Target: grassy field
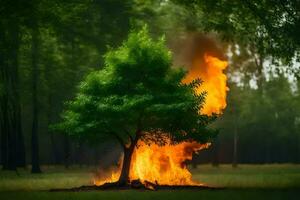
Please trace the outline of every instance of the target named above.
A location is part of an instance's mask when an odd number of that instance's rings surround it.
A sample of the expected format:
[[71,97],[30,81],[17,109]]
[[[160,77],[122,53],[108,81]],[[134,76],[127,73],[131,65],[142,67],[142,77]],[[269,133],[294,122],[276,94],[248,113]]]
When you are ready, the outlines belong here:
[[148,191],[110,191],[88,192],[47,192],[52,188],[66,188],[91,184],[93,177],[93,168],[82,168],[74,167],[66,171],[61,167],[43,167],[44,174],[33,175],[24,170],[20,170],[18,174],[11,172],[0,172],[0,199],[94,199],[165,199],[209,199],[253,199],[257,200],[262,199],[298,199],[300,194],[300,165],[283,164],[277,165],[241,165],[234,170],[230,165],[222,165],[217,168],[206,165],[201,165],[196,169],[191,169],[194,179],[212,186],[218,186],[227,188],[222,190],[184,191],[160,191],[156,192]]

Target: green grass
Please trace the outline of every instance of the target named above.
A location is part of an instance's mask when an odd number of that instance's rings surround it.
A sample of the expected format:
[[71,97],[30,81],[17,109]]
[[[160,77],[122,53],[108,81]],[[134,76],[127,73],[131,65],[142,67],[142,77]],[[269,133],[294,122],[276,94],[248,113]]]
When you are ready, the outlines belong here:
[[181,191],[159,191],[155,192],[149,191],[110,191],[88,192],[47,192],[51,188],[67,188],[90,184],[92,183],[93,175],[93,168],[82,168],[74,167],[68,170],[66,170],[61,167],[43,167],[44,174],[31,174],[25,170],[20,170],[18,175],[13,172],[6,172],[0,171],[0,199],[18,199],[22,200],[39,199],[128,199],[182,199],[186,200],[191,199],[240,199],[245,200],[250,199],[254,200],[265,199],[298,199],[300,194],[300,165],[284,164],[272,165],[241,165],[234,170],[230,165],[222,165],[217,168],[207,165],[201,165],[196,169],[191,169],[194,179],[213,186],[227,187],[222,190],[214,190],[192,191],[187,190]]
[[92,184],[93,176],[93,169],[84,167],[86,168],[73,167],[67,170],[60,166],[52,167],[47,166],[42,168],[43,173],[39,174],[32,174],[27,170],[19,170],[17,175],[15,172],[8,171],[2,172],[0,170],[0,191],[23,191],[42,190],[46,190],[58,188],[66,188],[75,187],[83,185],[88,185]]
[[231,165],[222,165],[217,168],[209,165],[199,166],[196,170],[192,170],[193,178],[209,185],[216,186],[231,188],[291,188],[300,188],[300,165],[286,164],[273,164],[271,165],[241,165],[237,168],[232,168]]

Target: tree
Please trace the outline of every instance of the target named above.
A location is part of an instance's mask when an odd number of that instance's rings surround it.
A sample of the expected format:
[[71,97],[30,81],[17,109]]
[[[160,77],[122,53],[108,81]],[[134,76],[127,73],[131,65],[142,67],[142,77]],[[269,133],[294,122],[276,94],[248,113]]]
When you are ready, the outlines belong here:
[[39,159],[39,152],[38,131],[38,98],[37,91],[38,75],[39,77],[38,70],[38,53],[39,37],[39,33],[37,22],[35,21],[33,25],[32,32],[32,44],[31,48],[32,52],[32,111],[33,115],[32,126],[32,137],[31,141],[32,161],[32,167],[31,172],[34,173],[39,173],[41,172],[40,168]]
[[2,91],[0,95],[0,115],[1,139],[1,148],[3,169],[16,170],[16,167],[25,167],[25,148],[22,130],[21,115],[20,94],[19,71],[20,66],[19,61],[20,38],[21,16],[20,8],[22,4],[21,2],[16,2],[15,7],[12,7],[9,1],[4,1],[1,3],[0,12],[0,51],[1,56],[0,59],[0,80],[2,84]]
[[299,115],[299,95],[291,85],[287,78],[280,76],[273,77],[270,75],[266,81],[262,84],[263,88],[263,96],[257,88],[250,87],[249,81],[235,83],[230,80],[229,85],[230,90],[227,99],[228,104],[224,113],[217,122],[217,127],[220,128],[220,134],[218,138],[221,142],[220,148],[221,156],[221,162],[227,163],[232,161],[233,166],[242,163],[275,163],[297,162],[297,150],[299,146],[299,138],[297,126]]
[[105,141],[110,139],[114,139],[122,146],[124,153],[122,169],[118,184],[123,185],[129,183],[129,172],[132,154],[139,140],[142,140],[147,143],[152,142],[163,144],[166,142],[166,136],[172,139],[173,143],[185,140],[193,140],[201,142],[206,142],[212,139],[216,135],[214,130],[209,129],[207,126],[216,116],[211,116],[201,115],[200,112],[204,102],[205,93],[197,95],[194,89],[200,86],[201,80],[196,80],[189,84],[184,84],[181,82],[186,73],[180,68],[171,68],[172,61],[171,54],[165,46],[163,38],[157,41],[151,40],[146,27],[140,31],[130,33],[128,40],[124,42],[122,46],[115,50],[110,50],[104,55],[105,65],[102,70],[93,72],[86,77],[84,81],[80,84],[78,93],[74,99],[68,103],[68,108],[63,114],[63,122],[57,126],[63,129],[64,131],[81,139],[93,141]]
[[[240,118],[241,112],[241,106],[243,105],[243,101],[242,100],[247,97],[244,93],[248,92],[246,91],[245,91],[235,83],[233,82],[229,82],[229,85],[230,91],[228,95],[227,100],[228,103],[225,111],[223,115],[222,114],[222,119],[217,122],[219,122],[219,126],[220,128],[221,126],[224,131],[222,132],[223,137],[228,137],[226,138],[219,138],[220,140],[224,142],[231,143],[232,141],[232,153],[230,158],[232,163],[232,167],[234,168],[238,166],[239,160],[239,142],[240,132],[239,128],[240,124],[244,121]],[[227,139],[228,141],[225,140]]]
[[300,41],[298,36],[300,19],[299,15],[300,9],[300,4],[298,0],[255,0],[251,1],[229,0],[210,1],[198,0],[189,1],[181,0],[172,0],[175,2],[187,6],[190,10],[194,10],[195,16],[202,18],[201,25],[202,30],[215,31],[221,34],[226,40],[237,41],[246,45],[252,44],[251,46],[256,48],[257,53],[261,55],[270,55],[280,59],[285,62],[291,62],[293,57],[296,56],[299,60],[299,55]]

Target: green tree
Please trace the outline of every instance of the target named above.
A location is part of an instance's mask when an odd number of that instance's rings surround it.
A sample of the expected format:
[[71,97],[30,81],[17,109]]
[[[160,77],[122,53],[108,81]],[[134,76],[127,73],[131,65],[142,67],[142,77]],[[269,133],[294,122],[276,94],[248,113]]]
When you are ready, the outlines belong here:
[[21,32],[22,16],[23,12],[21,10],[22,2],[17,1],[14,7],[9,1],[2,1],[0,8],[0,60],[0,80],[2,83],[2,92],[0,96],[0,116],[1,139],[1,154],[3,169],[16,170],[16,167],[25,167],[25,148],[23,134],[22,130],[20,97],[19,68],[20,68],[19,61],[20,38]]
[[190,1],[182,0],[175,0],[173,1],[186,6],[191,10],[194,10],[195,16],[202,18],[200,25],[196,25],[202,28],[202,30],[215,31],[221,34],[225,39],[238,42],[243,43],[250,48],[255,48],[257,53],[260,55],[270,55],[279,58],[285,62],[290,62],[295,55],[299,60],[299,55],[300,41],[298,36],[300,19],[299,15],[300,9],[300,4],[298,0],[252,0],[254,1],[226,0],[213,1],[195,0]]
[[131,33],[127,41],[118,49],[109,51],[105,56],[105,65],[103,69],[89,74],[86,78],[80,85],[79,90],[74,100],[70,101],[67,109],[63,114],[64,121],[58,126],[62,128],[67,132],[82,139],[97,141],[105,141],[109,139],[113,139],[119,142],[124,151],[123,165],[120,177],[118,183],[122,185],[128,183],[129,179],[129,172],[132,154],[139,140],[147,142],[155,142],[159,144],[164,144],[166,134],[175,142],[186,140],[194,140],[202,142],[206,142],[214,137],[216,132],[206,127],[216,116],[211,117],[199,114],[204,102],[205,93],[198,95],[194,92],[195,88],[200,86],[201,80],[196,80],[189,84],[182,84],[181,81],[185,76],[185,72],[181,69],[177,69],[171,68],[172,61],[171,54],[165,46],[163,38],[156,42],[150,38],[147,29],[145,28],[137,33]]
[[227,134],[234,133],[233,139],[236,137],[235,133],[239,134],[239,139],[238,146],[239,152],[237,156],[241,162],[262,162],[266,163],[275,162],[288,162],[296,160],[296,124],[297,117],[299,116],[299,112],[297,109],[297,96],[291,89],[291,84],[282,76],[277,77],[273,77],[263,83],[263,93],[257,89],[252,88],[245,83],[243,86],[236,86],[232,84],[228,101],[228,107],[225,113],[221,127],[225,129],[227,133],[222,134],[223,136]]

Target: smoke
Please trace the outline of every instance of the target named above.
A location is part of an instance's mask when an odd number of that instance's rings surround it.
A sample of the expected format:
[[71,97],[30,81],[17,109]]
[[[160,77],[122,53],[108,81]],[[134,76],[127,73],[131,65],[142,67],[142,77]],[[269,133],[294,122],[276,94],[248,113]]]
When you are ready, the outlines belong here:
[[184,67],[188,70],[193,66],[195,60],[199,60],[200,58],[200,62],[203,63],[204,61],[204,56],[205,54],[209,54],[211,56],[219,58],[221,60],[226,60],[226,57],[224,53],[225,52],[222,47],[218,42],[218,41],[215,36],[211,35],[206,35],[199,33],[191,33],[187,34],[183,37],[176,40],[173,39],[169,44],[169,48],[170,47],[174,54],[174,65]]

